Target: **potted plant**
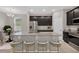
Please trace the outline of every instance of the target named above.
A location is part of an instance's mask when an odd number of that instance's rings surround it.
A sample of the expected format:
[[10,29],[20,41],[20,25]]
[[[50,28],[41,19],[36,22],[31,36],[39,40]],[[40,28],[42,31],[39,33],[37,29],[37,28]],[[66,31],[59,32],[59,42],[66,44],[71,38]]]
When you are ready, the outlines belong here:
[[5,42],[11,42],[12,41],[10,37],[12,31],[12,27],[9,25],[5,25],[3,28],[4,33],[6,33],[9,37],[7,41]]

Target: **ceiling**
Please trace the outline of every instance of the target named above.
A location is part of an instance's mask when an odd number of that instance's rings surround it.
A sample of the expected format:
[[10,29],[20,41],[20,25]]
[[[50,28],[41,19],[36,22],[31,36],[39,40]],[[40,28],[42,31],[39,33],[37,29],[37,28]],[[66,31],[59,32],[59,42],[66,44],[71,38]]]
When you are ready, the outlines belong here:
[[44,14],[42,13],[47,14],[51,14],[51,12],[53,12],[58,9],[69,10],[76,7],[77,6],[0,6],[0,11],[3,12],[7,13],[20,14],[27,14],[25,13],[34,14]]

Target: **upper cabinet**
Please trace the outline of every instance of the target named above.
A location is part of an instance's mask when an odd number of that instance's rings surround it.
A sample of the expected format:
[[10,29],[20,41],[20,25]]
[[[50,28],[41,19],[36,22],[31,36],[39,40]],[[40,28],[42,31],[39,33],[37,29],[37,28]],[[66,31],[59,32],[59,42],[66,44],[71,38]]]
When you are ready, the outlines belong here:
[[72,11],[74,11],[74,18],[75,18],[79,17],[79,7],[78,7]]
[[71,12],[67,12],[67,25],[72,25],[73,13],[73,11],[69,11]]
[[30,16],[30,21],[37,21],[38,22],[38,26],[52,26],[52,16]]
[[75,19],[79,18],[79,7],[77,7],[67,12],[67,25],[79,25],[78,23],[76,23],[78,24],[74,23]]

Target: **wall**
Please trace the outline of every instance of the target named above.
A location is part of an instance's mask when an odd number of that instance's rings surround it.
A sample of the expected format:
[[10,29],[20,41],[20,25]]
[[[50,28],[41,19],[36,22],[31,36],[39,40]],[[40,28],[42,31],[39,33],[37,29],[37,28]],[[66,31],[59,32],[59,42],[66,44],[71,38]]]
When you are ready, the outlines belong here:
[[61,35],[59,39],[62,43],[63,40],[63,18],[64,20],[63,16],[64,12],[63,10],[56,10],[53,14],[53,26],[54,32],[60,34]]
[[[28,23],[29,19],[27,18],[29,18],[29,14],[27,12],[26,16],[25,14],[14,14],[14,17],[9,17],[9,21],[8,19],[9,23],[7,21],[8,24],[12,26],[12,28],[14,28],[14,19],[18,18],[21,19],[22,19],[21,25],[22,25],[21,29],[22,27],[22,33],[25,34],[30,30],[28,29],[29,27],[28,28],[29,22]],[[13,30],[14,30],[15,29],[13,29]]]
[[4,25],[8,24],[8,20],[9,20],[8,16],[4,13],[0,12],[0,31]]

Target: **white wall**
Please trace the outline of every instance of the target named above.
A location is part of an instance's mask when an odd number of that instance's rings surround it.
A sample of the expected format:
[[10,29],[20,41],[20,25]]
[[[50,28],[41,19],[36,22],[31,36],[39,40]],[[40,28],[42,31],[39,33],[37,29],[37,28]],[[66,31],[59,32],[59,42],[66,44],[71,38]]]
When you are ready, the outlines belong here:
[[64,20],[63,15],[64,14],[63,10],[56,10],[53,14],[53,26],[54,32],[61,35],[59,40],[62,42],[63,40],[63,18]]
[[28,33],[29,29],[28,30],[29,26],[28,27],[29,23],[28,20],[29,22],[29,16],[28,12],[25,16],[25,14],[14,14],[14,17],[9,17],[9,21],[8,19],[9,23],[7,21],[8,24],[12,26],[13,29],[14,27],[14,19],[18,18],[21,19],[22,19],[21,25],[22,25],[21,29],[22,27],[22,33],[24,34]]
[[7,15],[4,13],[0,12],[0,31],[4,25],[6,25],[9,19]]

